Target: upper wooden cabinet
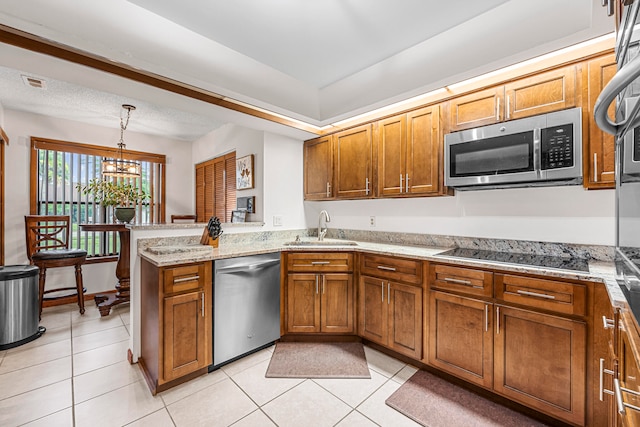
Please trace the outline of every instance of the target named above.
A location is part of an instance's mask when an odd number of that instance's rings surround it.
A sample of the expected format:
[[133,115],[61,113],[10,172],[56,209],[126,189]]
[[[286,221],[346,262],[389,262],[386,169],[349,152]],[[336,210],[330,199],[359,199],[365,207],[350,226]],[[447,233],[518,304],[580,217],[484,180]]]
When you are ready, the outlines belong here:
[[447,130],[451,132],[501,122],[574,107],[577,105],[576,74],[576,66],[572,65],[514,81],[503,85],[490,88],[452,99],[448,104],[448,113]]
[[[601,130],[597,125],[593,117],[595,103],[602,90],[614,75],[617,70],[614,53],[612,53],[607,55],[588,61],[582,72],[586,74],[582,79],[588,83],[585,88],[587,93],[583,97],[586,104],[584,108],[583,135],[585,142],[584,146],[583,163],[584,186],[589,189],[615,188],[614,166],[615,162],[615,145],[613,136]],[[615,115],[615,103],[612,103],[609,109],[609,116],[613,119]]]
[[304,196],[306,200],[324,200],[333,198],[333,145],[331,136],[328,136],[311,140],[304,142]]
[[379,121],[377,134],[378,158],[378,196],[382,197],[408,195],[438,194],[441,187],[439,183],[441,146],[440,139],[440,123],[439,106],[436,105]]
[[373,154],[372,125],[368,124],[338,133],[334,135],[335,175],[336,197],[341,198],[373,198]]

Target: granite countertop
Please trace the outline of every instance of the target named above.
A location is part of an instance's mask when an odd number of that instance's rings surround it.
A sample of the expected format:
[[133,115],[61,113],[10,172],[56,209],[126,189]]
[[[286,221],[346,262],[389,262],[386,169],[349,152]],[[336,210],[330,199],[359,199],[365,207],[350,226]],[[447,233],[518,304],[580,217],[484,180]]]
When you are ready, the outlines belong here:
[[351,251],[381,255],[402,256],[430,261],[449,262],[459,265],[480,268],[493,268],[516,273],[543,275],[548,277],[601,282],[605,283],[612,303],[616,306],[626,307],[626,300],[615,279],[615,267],[613,262],[605,261],[589,261],[589,272],[577,271],[489,261],[439,255],[451,249],[450,247],[431,247],[365,242],[342,241],[338,239],[326,239],[322,245],[313,245],[308,242],[314,242],[316,238],[306,238],[301,240],[300,245],[292,244],[291,240],[274,239],[236,243],[223,243],[217,249],[210,246],[194,244],[150,246],[139,250],[140,256],[157,266],[163,266],[260,254],[287,251],[337,252],[342,251]]

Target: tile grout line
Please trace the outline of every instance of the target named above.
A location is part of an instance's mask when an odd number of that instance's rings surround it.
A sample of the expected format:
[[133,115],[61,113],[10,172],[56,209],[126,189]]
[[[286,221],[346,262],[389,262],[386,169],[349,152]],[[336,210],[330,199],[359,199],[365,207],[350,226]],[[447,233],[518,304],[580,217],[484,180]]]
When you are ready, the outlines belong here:
[[72,425],[75,427],[76,425],[75,402],[75,380],[74,363],[73,340],[73,323],[70,318],[70,324],[71,346],[71,387],[72,407],[71,405],[72,411]]

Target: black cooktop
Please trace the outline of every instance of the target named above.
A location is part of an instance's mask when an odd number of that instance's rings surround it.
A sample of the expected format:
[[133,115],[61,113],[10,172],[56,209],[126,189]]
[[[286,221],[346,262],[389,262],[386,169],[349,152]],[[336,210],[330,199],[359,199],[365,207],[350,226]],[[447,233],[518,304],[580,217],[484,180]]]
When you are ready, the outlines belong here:
[[459,248],[457,248],[438,254],[442,256],[482,260],[500,263],[525,265],[530,266],[559,269],[576,271],[581,272],[589,272],[588,261],[585,259],[537,255],[514,253],[499,252],[483,250]]

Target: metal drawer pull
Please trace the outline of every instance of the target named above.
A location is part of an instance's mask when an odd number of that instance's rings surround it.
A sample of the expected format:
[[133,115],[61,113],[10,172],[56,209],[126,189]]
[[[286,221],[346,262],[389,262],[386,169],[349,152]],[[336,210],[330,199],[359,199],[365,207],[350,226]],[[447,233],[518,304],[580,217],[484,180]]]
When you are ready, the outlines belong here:
[[198,276],[200,275],[194,275],[196,276],[182,277],[184,278],[175,279],[173,280],[173,284],[177,284],[187,282],[194,281],[198,281],[200,277]]
[[328,261],[313,261],[312,260],[311,265],[328,265],[332,262]]
[[205,317],[205,296],[204,291],[201,295],[201,311],[202,317]]
[[618,408],[618,412],[621,416],[626,414],[626,408],[628,408],[640,412],[640,407],[624,402],[622,395],[622,392],[628,393],[636,396],[640,396],[640,393],[633,390],[621,387],[620,382],[618,378],[614,378],[615,396]]
[[548,299],[553,300],[557,299],[556,298],[555,296],[551,295],[544,294],[527,291],[521,290],[517,290],[517,293],[522,295],[536,297]]
[[599,375],[599,397],[600,401],[604,401],[604,394],[612,395],[616,394],[612,391],[604,388],[604,374],[614,375],[614,371],[604,368],[604,363],[605,359],[600,357],[599,362],[600,366]]
[[446,282],[451,283],[467,286],[478,289],[485,289],[483,288],[485,287],[481,286],[474,285],[471,281],[458,279],[450,278],[441,279]]
[[485,304],[485,332],[488,332],[488,323],[489,325],[488,316],[488,306],[489,305]]
[[381,270],[388,271],[396,272],[396,268],[384,266],[378,265],[377,268]]

